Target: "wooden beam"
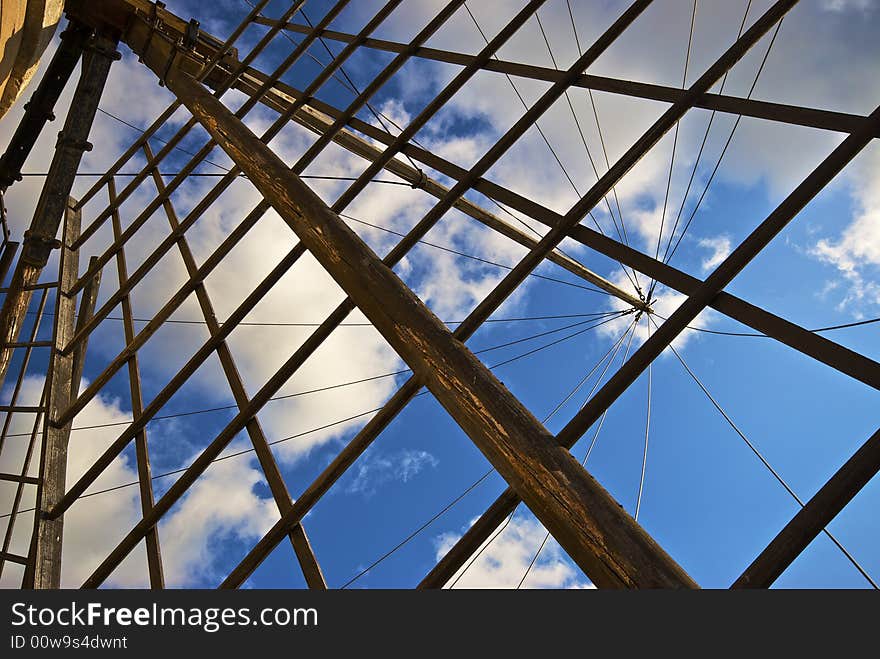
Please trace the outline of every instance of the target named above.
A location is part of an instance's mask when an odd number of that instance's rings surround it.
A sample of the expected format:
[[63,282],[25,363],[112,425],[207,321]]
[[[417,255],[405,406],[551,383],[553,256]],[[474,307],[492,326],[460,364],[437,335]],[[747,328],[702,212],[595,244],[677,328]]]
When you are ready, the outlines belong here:
[[60,244],[56,238],[83,153],[92,147],[87,141],[112,61],[119,58],[114,41],[98,35],[88,43],[89,56],[84,59],[83,72],[78,84],[62,131],[59,136],[52,162],[29,229],[25,234],[22,251],[0,313],[0,387],[5,378],[13,351],[5,345],[17,341],[32,295],[32,286],[36,284],[52,250]]
[[184,73],[173,71],[167,78],[167,85],[237,164],[386,339],[424,381],[435,396],[507,480],[513,484],[553,535],[596,583],[605,586],[639,586],[696,587],[694,583],[577,462],[569,452],[553,444],[551,436],[470,351],[452,337],[451,333],[335,213],[258,138],[202,87]]
[[[154,505],[154,497],[149,447],[145,426],[135,436],[135,453],[138,476],[139,495],[142,515],[147,515]],[[149,580],[151,589],[164,589],[165,582],[158,528],[154,527],[146,534],[145,543]],[[143,413],[143,402],[139,364],[137,351],[128,354],[127,364],[131,410],[133,419],[137,419]],[[123,334],[126,345],[130,344],[135,336],[133,315],[130,295],[126,294],[120,302],[123,316]],[[110,177],[107,185],[109,202],[114,208],[111,220],[114,239],[118,239],[122,231],[116,196],[115,178]],[[121,290],[128,283],[128,271],[125,250],[121,249],[116,253],[117,277],[118,284]]]
[[880,430],[878,430],[858,450],[801,509],[777,535],[734,583],[731,588],[769,588],[787,568],[880,470]]
[[81,26],[71,24],[61,34],[60,42],[41,80],[29,102],[25,106],[25,112],[0,159],[0,189],[6,189],[16,181],[21,180],[21,169],[46,123],[53,120],[55,106],[79,60],[89,31]]
[[[845,133],[851,133],[864,123],[866,116],[769,102],[706,92],[697,97],[693,102],[694,107],[777,122]],[[678,88],[587,74],[582,74],[571,86],[666,103],[676,103],[684,97],[685,90]],[[559,80],[564,73],[557,69],[497,59],[491,59],[481,66],[485,70],[535,80],[553,83]],[[412,54],[416,57],[461,66],[470,65],[475,59],[474,55],[426,47],[421,47]],[[371,38],[362,43],[365,47],[396,53],[403,52],[407,45],[397,42]],[[329,29],[322,31],[321,37],[349,44],[354,35]],[[288,22],[283,27],[290,31],[302,33],[312,28]],[[281,22],[277,19],[258,17],[256,23],[275,27]],[[875,131],[874,137],[880,137],[880,131]]]
[[67,247],[79,234],[81,215],[80,211],[72,211],[70,204],[66,211],[59,279],[60,283],[56,298],[53,339],[55,346],[47,377],[47,397],[39,475],[41,482],[38,489],[32,577],[34,589],[58,589],[61,584],[61,555],[63,539],[63,516],[50,520],[41,515],[41,511],[50,510],[65,492],[68,447],[71,423],[59,427],[52,422],[58,412],[66,407],[73,398],[74,355],[62,356],[58,351],[72,336],[75,324],[76,300],[67,294],[77,276],[79,255]]
[[[340,119],[344,116],[341,112],[335,117],[331,117],[308,104],[304,104],[293,115],[293,120],[320,135],[332,135],[332,141],[347,150],[371,162],[379,161],[384,151],[350,130],[340,127]],[[639,309],[647,311],[649,307],[644,301],[620,288],[575,260],[554,249],[548,256],[548,260],[587,282]],[[536,245],[539,240],[461,195],[452,203],[455,208],[493,230],[530,249]],[[414,188],[421,189],[438,199],[443,199],[449,194],[450,188],[406,162],[397,158],[390,158],[383,164],[383,168],[410,183]],[[276,85],[270,92],[262,96],[262,103],[278,112],[286,112],[298,99],[283,93]],[[236,89],[250,96],[267,77],[252,69],[238,77],[234,85]],[[213,79],[209,79],[209,84],[216,84]]]

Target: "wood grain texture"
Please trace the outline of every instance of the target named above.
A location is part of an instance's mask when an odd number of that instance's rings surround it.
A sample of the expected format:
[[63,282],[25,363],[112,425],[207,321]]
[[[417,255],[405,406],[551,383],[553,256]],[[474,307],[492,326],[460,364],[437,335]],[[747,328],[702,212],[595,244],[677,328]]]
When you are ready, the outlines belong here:
[[183,72],[172,72],[166,83],[266,198],[391,345],[420,376],[430,390],[560,542],[596,584],[607,586],[638,586],[695,587],[693,582],[571,456],[460,341],[456,340],[448,330],[340,218],[269,149],[208,92]]

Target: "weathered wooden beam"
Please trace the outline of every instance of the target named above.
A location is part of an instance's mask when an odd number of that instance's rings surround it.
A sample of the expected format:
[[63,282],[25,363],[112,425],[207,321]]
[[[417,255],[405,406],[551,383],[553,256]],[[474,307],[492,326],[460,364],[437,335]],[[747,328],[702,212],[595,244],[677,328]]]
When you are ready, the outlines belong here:
[[[553,85],[476,164],[461,178],[453,189],[417,223],[415,227],[385,256],[384,263],[392,267],[426,234],[451,206],[453,202],[496,162],[552,103],[563,94],[569,79],[591,64],[648,5],[648,1],[636,1],[622,14],[570,68],[563,80]],[[417,377],[413,377],[386,404],[381,411],[349,444],[333,463],[309,488],[310,506],[341,473],[378,435],[409,401],[421,385]],[[224,581],[223,587],[237,587],[256,568],[283,535],[284,524],[296,523],[298,517],[291,515],[270,531]],[[392,140],[388,150],[382,153],[386,163],[397,148],[405,148],[410,135],[458,88],[467,75],[472,75],[478,67],[472,66],[462,71],[408,126],[401,135]],[[303,360],[308,358],[307,344],[311,342],[319,344],[354,307],[347,299],[320,325],[294,357]],[[536,3],[530,3],[494,37],[480,54],[481,61],[490,57],[503,43],[537,8]],[[462,342],[470,337],[485,317],[472,316],[455,330],[454,337]],[[340,213],[358,185],[354,185],[334,203],[332,210]],[[366,173],[359,178],[359,184],[366,180]],[[298,514],[302,514],[307,508],[298,508]]]
[[577,462],[569,452],[554,444],[549,433],[467,348],[453,338],[450,332],[340,218],[260,140],[202,87],[184,73],[174,71],[167,78],[167,84],[299,236],[302,241],[414,371],[505,478],[511,482],[558,541],[597,584],[608,586],[643,586],[696,587],[694,583]]
[[785,526],[733,584],[730,588],[769,588],[787,568],[880,470],[880,430],[878,430],[834,474]]
[[112,61],[120,57],[115,48],[115,42],[102,36],[96,36],[87,43],[88,56],[83,61],[83,71],[72,100],[63,130],[59,135],[54,156],[29,229],[25,234],[22,251],[0,313],[0,387],[4,381],[11,357],[11,351],[5,344],[17,341],[32,294],[31,286],[36,284],[53,248],[58,246],[57,235],[83,153],[92,147],[87,141]]
[[[695,99],[692,106],[699,108],[830,131],[851,133],[864,123],[866,116],[769,102],[706,92]],[[676,103],[684,97],[685,90],[678,88],[587,74],[582,74],[571,86],[667,103]],[[561,78],[563,72],[553,68],[496,59],[491,59],[481,67],[485,70],[540,81],[555,82]],[[416,57],[460,66],[466,66],[474,61],[474,55],[433,48],[421,47],[412,54]],[[387,40],[370,38],[362,46],[387,52],[400,53],[406,48],[406,44]],[[349,44],[354,35],[329,29],[322,31],[321,37]],[[279,23],[279,19],[261,17],[255,19],[256,23],[276,27]],[[288,23],[283,27],[288,30],[301,33],[312,29],[298,24]],[[880,137],[880,131],[875,131],[874,137]]]
[[90,30],[82,26],[71,24],[60,34],[61,40],[41,80],[29,102],[25,106],[25,111],[0,160],[0,189],[6,189],[16,181],[21,180],[21,169],[46,123],[53,120],[55,106],[74,69],[81,56],[85,42]]
[[[689,87],[682,99],[674,104],[650,127],[545,236],[539,245],[522,260],[478,306],[464,323],[480,321],[500,305],[537,265],[544,254],[558,245],[580,221],[612,188],[661,138],[687,112],[695,98],[704,93],[795,5],[798,0],[780,0],[775,3]],[[583,433],[647,366],[653,357],[634,369],[630,368],[635,363],[633,357],[612,377],[562,431],[556,438],[565,449],[572,447]],[[639,349],[646,355],[645,345],[651,344],[658,346],[663,327]],[[700,309],[704,308],[721,288],[705,301]],[[604,393],[607,401],[600,397]],[[584,413],[589,408],[589,414]]]
[[79,234],[81,213],[68,206],[64,228],[59,280],[60,284],[56,297],[53,340],[55,347],[47,376],[47,400],[39,474],[41,481],[38,489],[33,564],[33,587],[37,589],[56,589],[60,587],[63,516],[55,519],[47,519],[40,513],[51,509],[65,493],[68,447],[71,423],[59,427],[53,423],[56,414],[69,404],[73,397],[74,355],[62,356],[58,351],[72,336],[75,324],[76,298],[67,295],[77,275],[79,254],[68,247]]

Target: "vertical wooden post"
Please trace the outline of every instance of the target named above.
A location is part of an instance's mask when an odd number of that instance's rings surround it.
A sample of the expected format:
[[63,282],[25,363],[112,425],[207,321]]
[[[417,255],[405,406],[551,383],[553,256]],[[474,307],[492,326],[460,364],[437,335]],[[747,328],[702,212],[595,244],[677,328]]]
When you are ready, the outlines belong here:
[[[152,485],[151,466],[146,428],[141,428],[135,438],[136,456],[141,507],[142,512],[145,516],[154,507],[154,494]],[[148,570],[151,589],[164,589],[164,575],[159,538],[158,529],[154,526],[145,537]],[[143,413],[143,400],[137,351],[135,349],[127,361],[132,419],[138,419]],[[130,345],[135,335],[133,315],[130,295],[126,294],[121,301],[124,336],[126,345]],[[114,239],[118,239],[122,232],[122,228],[117,206],[115,178],[111,176],[107,183],[109,199],[114,208],[111,218]],[[116,253],[118,283],[121,290],[128,281],[128,272],[124,246]]]
[[[83,289],[79,312],[76,321],[75,332],[80,330],[94,314],[99,289],[101,281],[102,270],[97,270]],[[80,342],[72,353],[73,360],[71,401],[77,397],[83,372],[88,341],[88,335]],[[95,263],[97,257],[93,256],[90,260],[90,267]]]
[[60,588],[63,516],[51,520],[44,517],[42,512],[50,509],[65,492],[68,442],[72,420],[59,428],[53,422],[59,411],[65,409],[73,398],[75,352],[65,356],[60,352],[73,335],[75,327],[76,300],[67,294],[77,278],[79,261],[78,253],[66,247],[78,238],[81,224],[81,212],[70,208],[74,202],[71,197],[66,213],[58,288],[56,298],[53,352],[48,373],[46,406],[40,467],[41,482],[38,493],[38,504],[35,516],[35,536],[32,577],[34,589]]

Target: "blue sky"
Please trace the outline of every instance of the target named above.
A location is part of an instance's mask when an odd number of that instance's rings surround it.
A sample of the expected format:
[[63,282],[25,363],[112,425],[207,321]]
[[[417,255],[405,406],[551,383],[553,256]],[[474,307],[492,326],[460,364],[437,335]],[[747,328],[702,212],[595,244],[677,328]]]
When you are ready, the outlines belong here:
[[[795,512],[798,507],[668,351],[652,367],[649,445],[639,521],[703,587],[727,587]],[[806,501],[876,428],[876,391],[769,339],[688,332],[676,343],[679,353],[741,430],[796,492]],[[471,486],[490,467],[477,449],[429,394],[415,399],[304,521],[330,587],[344,585]],[[872,144],[726,290],[809,329],[880,316],[876,277],[880,254],[880,234],[856,230],[877,215],[878,149]],[[880,86],[872,72],[880,12],[873,2],[803,2],[786,18],[755,91],[755,98],[868,114],[880,97]],[[841,136],[744,119],[672,264],[702,278],[715,249],[741,241],[834,146]],[[252,453],[212,466],[202,487],[175,506],[160,531],[173,586],[214,587],[277,515]],[[464,168],[473,163],[524,110],[505,78],[482,72],[420,133],[418,139]],[[501,366],[495,373],[542,420],[623,335],[632,315]],[[589,72],[680,86],[692,2],[658,0]],[[635,510],[645,441],[648,383],[644,375],[611,407],[586,467],[630,513]],[[348,587],[411,587],[506,486],[493,474],[410,541]],[[460,320],[505,272],[422,244],[396,269],[443,320]],[[271,442],[378,407],[406,377],[402,375],[270,403],[260,418]],[[85,577],[137,519],[136,487],[82,500],[72,509],[65,549],[71,582]],[[338,329],[331,344],[281,391],[282,395],[405,369],[373,329],[352,326]],[[206,284],[222,320],[295,242],[292,234],[270,213]],[[531,130],[487,176],[560,212],[573,205],[576,195],[536,130]],[[498,319],[594,314],[615,310],[607,296],[582,289],[572,275],[546,262],[526,286],[494,315]],[[670,133],[617,188],[634,248],[653,254],[672,146]],[[511,524],[459,581],[460,586],[516,587],[546,533],[522,507]],[[254,322],[319,322],[342,297],[318,267],[304,262],[247,319]],[[234,415],[228,410],[154,422],[148,427],[155,474],[185,466]],[[308,334],[305,328],[252,326],[237,328],[229,341],[251,395]],[[369,417],[277,445],[277,454],[291,496],[301,492]],[[458,69],[414,60],[376,94],[374,105],[402,125],[421,110]],[[553,333],[480,354],[490,366],[578,332],[585,317],[489,323],[468,344],[476,351],[558,329]],[[833,534],[874,578],[880,578],[878,484],[875,478],[829,527]],[[147,126],[170,99],[128,54],[113,72],[103,108],[139,126]],[[208,334],[203,326],[170,325],[147,343],[142,358],[145,400],[150,401]],[[866,587],[867,582],[825,536],[820,536],[777,582],[780,587]],[[687,81],[691,83],[733,41],[746,3],[700,2]],[[428,209],[431,198],[405,187],[374,184],[346,211],[354,217],[403,232]],[[597,93],[595,97],[612,162],[663,111],[663,105]],[[447,214],[426,240],[511,266],[525,252],[456,212]],[[259,198],[241,181],[187,234],[201,262]],[[561,100],[540,123],[582,194],[595,181],[567,105]],[[162,415],[230,405],[232,400],[213,359],[163,408]],[[134,292],[135,317],[150,318],[184,279],[179,256],[172,254]],[[677,212],[709,114],[693,110],[682,123],[668,207]],[[207,3],[178,0],[167,5],[182,17],[198,16],[204,29],[224,38],[249,10],[244,0]],[[523,585],[536,587],[583,587],[589,581],[551,540]],[[280,545],[247,583],[256,588],[304,586],[289,544]],[[561,68],[578,56],[564,2],[549,0],[540,15]],[[107,148],[88,154],[80,171],[102,171],[132,141],[135,132],[100,114],[95,127]],[[405,2],[375,34],[402,42],[411,39],[440,2]],[[573,3],[582,44],[589,44],[623,10],[624,2]],[[86,412],[99,422],[122,422],[130,410],[124,369]],[[470,17],[462,10],[427,45],[474,53],[483,45]],[[120,323],[108,319],[93,339],[84,378],[94,378],[123,345]],[[685,210],[693,208],[731,128],[731,117],[717,116]],[[551,64],[534,19],[500,53],[505,59]],[[361,49],[343,68],[360,89],[391,59],[384,53]],[[487,35],[491,35],[522,6],[522,2],[468,3]],[[875,324],[825,335],[875,359],[880,351]],[[129,273],[168,230],[160,211],[139,232],[129,258]],[[359,175],[365,163],[330,149],[306,174]],[[745,96],[769,40],[765,39],[730,75],[728,92]],[[597,272],[625,287],[619,267],[591,251],[565,242],[564,249]],[[36,182],[26,181],[6,199],[19,231],[31,215]],[[303,129],[289,128],[271,144],[292,164],[313,139]],[[330,27],[356,33],[381,2],[354,2]],[[571,96],[595,157],[601,153],[586,91],[574,90]],[[120,428],[74,433],[83,461],[114,439]],[[181,219],[216,179],[194,179],[172,196]],[[592,378],[546,424],[556,433],[583,403],[596,378]],[[145,577],[140,549],[108,585],[138,585]],[[111,486],[132,480],[134,456],[129,450],[98,485]],[[152,189],[149,180],[122,206],[124,226],[145,207]],[[255,63],[269,72],[293,47],[280,36]],[[283,79],[304,89],[320,69],[304,57]],[[316,97],[343,109],[354,96],[333,79]],[[351,224],[380,255],[389,249],[395,236]],[[720,331],[749,331],[734,321],[710,312],[694,325]],[[666,317],[682,299],[660,287],[656,310]],[[259,133],[275,116],[259,107],[245,119]],[[547,86],[514,80],[528,104]],[[176,172],[189,158],[177,150],[164,162],[163,171]],[[266,30],[253,26],[237,45],[245,53]],[[202,146],[206,134],[196,129],[180,145],[191,152]],[[307,17],[317,23],[331,2],[308,2]],[[36,172],[52,155],[47,141],[27,169]],[[330,202],[345,184],[313,183]],[[110,243],[106,230],[88,248],[97,255]],[[177,115],[159,136],[168,139],[187,117]],[[173,318],[200,318],[191,300]],[[102,302],[116,285],[115,275],[105,272]],[[86,206],[86,220],[103,210],[104,197]],[[287,3],[271,2],[265,14],[279,16]],[[572,452],[582,460],[593,431]],[[215,149],[209,159],[226,167],[230,160]],[[770,3],[753,2],[748,23]],[[610,231],[608,214],[600,205],[595,216]],[[323,62],[329,57],[319,43],[309,51]],[[16,115],[11,113],[0,125],[8,136]],[[224,99],[235,108],[243,97],[230,92]],[[115,530],[94,534],[95,519]],[[229,450],[248,448],[244,433]],[[158,496],[173,480],[156,481]],[[75,195],[92,183],[81,179]]]

